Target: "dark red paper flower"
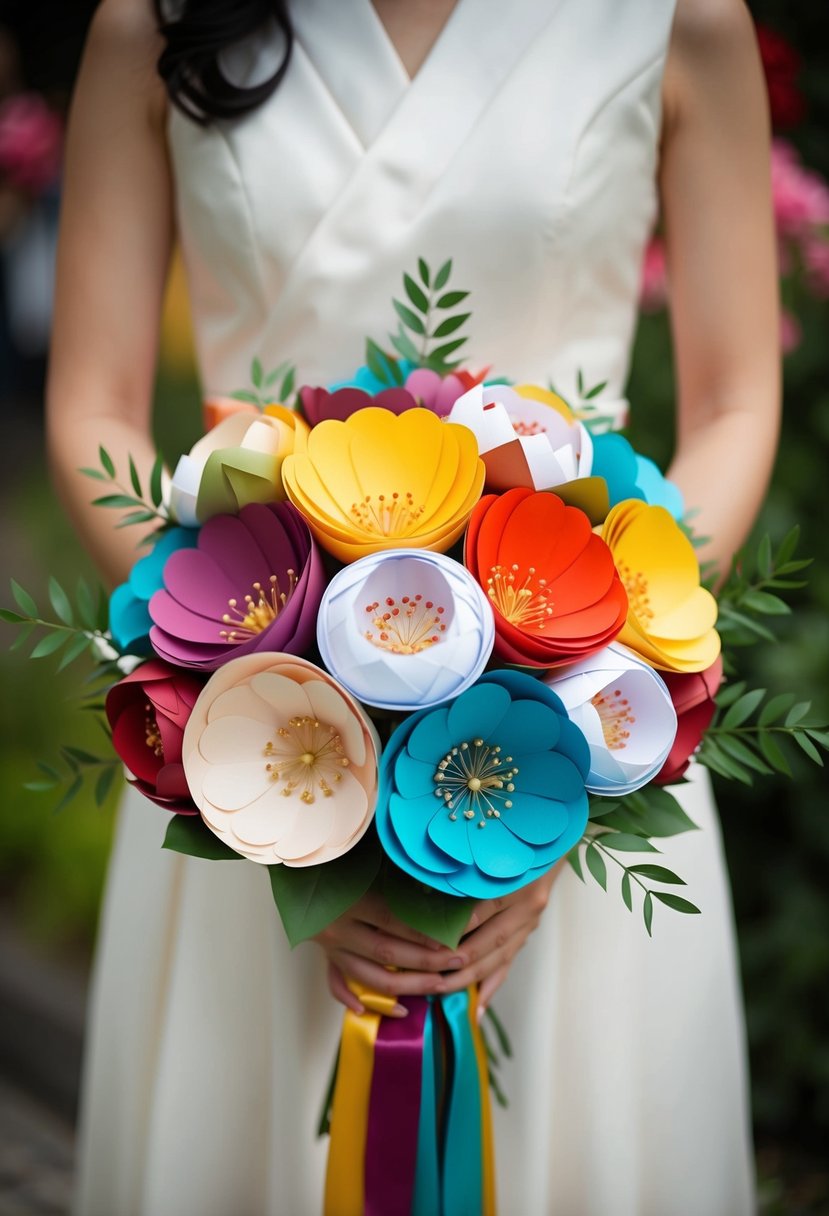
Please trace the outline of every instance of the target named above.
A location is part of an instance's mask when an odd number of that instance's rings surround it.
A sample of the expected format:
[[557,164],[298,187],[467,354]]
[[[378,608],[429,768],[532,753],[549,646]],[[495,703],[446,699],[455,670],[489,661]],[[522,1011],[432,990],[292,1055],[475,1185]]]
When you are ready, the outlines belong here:
[[299,391],[303,412],[309,424],[314,426],[327,419],[344,421],[359,410],[371,406],[385,408],[396,414],[418,406],[419,401],[403,387],[391,387],[373,395],[360,388],[350,386],[337,389],[331,392],[321,387],[304,386]]
[[777,129],[784,129],[796,126],[804,119],[806,107],[802,94],[796,83],[800,68],[800,58],[793,46],[776,31],[759,24],[757,30],[758,44],[768,92],[772,124]]
[[715,710],[714,698],[722,680],[723,670],[722,661],[720,657],[711,666],[702,672],[689,674],[664,671],[660,673],[668,687],[677,715],[677,731],[674,743],[662,769],[653,780],[659,785],[667,785],[679,781],[688,768],[691,758],[712,720]]
[[113,746],[131,774],[131,783],[150,800],[172,812],[191,815],[199,813],[189,794],[182,763],[182,744],[184,729],[203,686],[198,679],[159,660],[154,660],[140,666],[109,690],[106,700],[106,713],[112,730]]

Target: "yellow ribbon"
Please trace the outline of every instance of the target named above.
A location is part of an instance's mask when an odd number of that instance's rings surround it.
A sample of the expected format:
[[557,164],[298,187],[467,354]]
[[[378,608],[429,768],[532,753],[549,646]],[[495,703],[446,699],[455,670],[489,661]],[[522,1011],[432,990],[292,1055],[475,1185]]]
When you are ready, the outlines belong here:
[[496,1216],[494,1154],[494,1144],[487,1058],[477,1014],[478,1006],[478,991],[476,985],[471,985],[469,991],[468,1014],[478,1069],[481,1107],[482,1165],[483,1174],[482,1183],[482,1216]]

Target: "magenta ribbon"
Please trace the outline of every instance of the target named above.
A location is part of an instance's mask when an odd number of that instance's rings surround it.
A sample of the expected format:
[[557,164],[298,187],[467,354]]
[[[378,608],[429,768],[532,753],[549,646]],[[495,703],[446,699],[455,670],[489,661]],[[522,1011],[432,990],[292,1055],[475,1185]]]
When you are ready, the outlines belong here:
[[428,1001],[422,997],[404,997],[398,999],[410,1010],[406,1018],[383,1017],[376,1037],[368,1120],[365,1162],[364,1216],[411,1216],[416,1168],[423,1062],[424,1030]]

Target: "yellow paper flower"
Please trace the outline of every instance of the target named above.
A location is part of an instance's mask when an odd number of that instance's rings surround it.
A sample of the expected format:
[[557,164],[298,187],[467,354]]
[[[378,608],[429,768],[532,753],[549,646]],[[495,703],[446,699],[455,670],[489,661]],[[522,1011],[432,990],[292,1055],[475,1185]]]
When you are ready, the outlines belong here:
[[678,672],[696,672],[704,670],[715,661],[720,651],[720,639],[715,627],[717,612],[716,599],[700,585],[698,563],[692,544],[666,509],[628,498],[613,508],[599,532],[611,550],[619,574],[628,594],[629,610],[625,625],[617,638],[657,669]]
[[398,415],[384,409],[367,406],[343,421],[325,420],[311,430],[305,452],[296,452],[283,463],[283,480],[288,497],[303,514],[320,544],[344,563],[378,551],[395,548],[422,548],[444,553],[459,537],[482,491],[485,472],[473,433],[463,426],[441,421],[430,410],[412,409]]

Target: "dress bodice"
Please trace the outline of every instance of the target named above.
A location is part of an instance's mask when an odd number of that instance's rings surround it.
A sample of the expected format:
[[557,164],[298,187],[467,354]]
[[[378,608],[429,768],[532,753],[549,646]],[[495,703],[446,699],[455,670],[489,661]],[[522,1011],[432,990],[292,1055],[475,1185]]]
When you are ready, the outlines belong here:
[[[169,128],[179,227],[190,286],[196,339],[204,387],[215,394],[246,385],[254,355],[271,367],[288,358],[306,383],[343,379],[362,362],[366,335],[382,343],[395,324],[390,302],[420,255],[433,265],[454,258],[453,285],[472,291],[468,364],[571,391],[579,368],[590,382],[608,380],[608,395],[620,395],[627,371],[643,247],[654,216],[662,75],[673,10],[671,0],[460,0],[424,64],[411,82],[370,0],[293,0],[296,47],[285,79],[269,100],[242,120],[200,127],[173,110]],[[235,79],[250,80],[267,71],[279,51],[275,32],[238,47],[226,66]]]

